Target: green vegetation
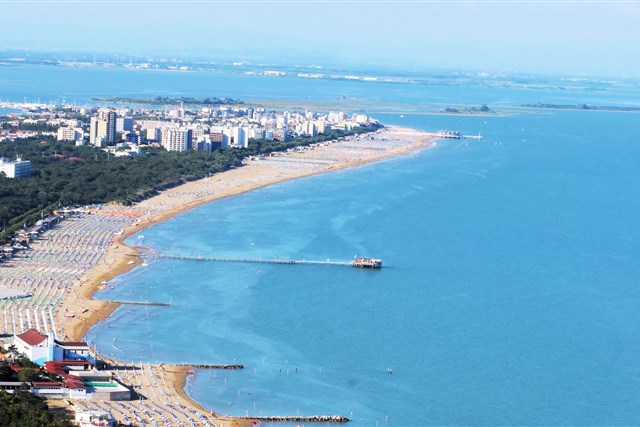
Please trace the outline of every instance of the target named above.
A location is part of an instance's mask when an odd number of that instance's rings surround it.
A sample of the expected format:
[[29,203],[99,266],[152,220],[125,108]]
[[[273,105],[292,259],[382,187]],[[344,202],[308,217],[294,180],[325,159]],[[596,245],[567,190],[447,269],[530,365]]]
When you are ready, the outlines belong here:
[[[50,413],[45,400],[28,392],[28,385],[23,384],[23,389],[15,391],[11,394],[0,390],[0,425],[4,427],[65,427],[73,425],[66,416]],[[7,361],[0,361],[0,381],[19,381],[28,382],[34,380],[48,381],[52,379],[53,374],[43,373],[37,365],[27,358],[23,357],[17,360],[15,364],[24,368],[16,375]],[[2,349],[2,353],[13,353],[12,349]]]
[[28,179],[10,179],[0,175],[0,220],[5,231],[4,236],[25,225],[30,225],[54,209],[64,205],[103,203],[117,200],[129,204],[148,198],[160,190],[168,188],[240,165],[242,156],[238,150],[218,150],[212,153],[201,153],[193,151],[181,153],[169,152],[159,148],[150,148],[145,155],[135,158],[115,157],[97,148],[61,143],[50,140],[42,143],[38,138],[24,141],[0,144],[0,156],[13,158],[18,154],[32,162],[32,177]]
[[131,104],[158,105],[180,105],[181,103],[185,105],[241,105],[245,103],[241,100],[227,98],[207,97],[203,99],[199,99],[191,97],[177,97],[175,98],[158,96],[154,98],[134,98],[128,97],[92,98],[93,101],[114,103]]
[[5,130],[11,130],[11,129],[27,131],[46,132],[57,132],[58,126],[49,125],[45,123],[25,123],[23,119],[15,126],[6,121],[1,123],[0,127]]
[[248,149],[215,150],[212,154],[193,151],[183,152],[168,152],[160,148],[147,148],[145,154],[134,158],[113,156],[97,148],[56,142],[51,138],[44,141],[37,138],[0,144],[0,156],[15,158],[18,154],[32,163],[32,177],[28,179],[10,179],[0,175],[0,224],[4,231],[0,233],[0,242],[7,241],[8,237],[19,228],[33,224],[44,215],[59,207],[76,204],[83,205],[116,201],[126,204],[131,204],[153,196],[160,191],[241,165],[243,158],[310,144],[377,129],[373,126],[356,128],[349,132],[336,130],[311,138],[300,138],[284,143],[265,140],[251,140]]
[[479,107],[468,107],[457,109],[459,108],[453,108],[449,107],[442,110],[442,112],[452,114],[491,114],[496,112],[490,108],[486,104]]
[[27,391],[16,390],[12,395],[4,391],[0,391],[0,425],[7,427],[67,427],[73,425],[68,418],[60,415],[48,412],[48,407],[44,399],[34,395]]

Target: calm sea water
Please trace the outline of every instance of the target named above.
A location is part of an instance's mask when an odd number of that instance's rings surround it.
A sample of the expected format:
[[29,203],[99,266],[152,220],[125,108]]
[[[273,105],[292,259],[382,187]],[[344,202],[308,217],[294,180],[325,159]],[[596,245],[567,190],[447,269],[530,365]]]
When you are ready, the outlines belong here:
[[640,342],[637,331],[640,310],[639,266],[634,257],[640,250],[637,186],[640,151],[635,133],[637,118],[632,114],[557,112],[551,114],[484,118],[382,117],[385,122],[393,121],[419,128],[448,128],[483,132],[484,140],[443,142],[435,149],[357,169],[288,182],[199,208],[131,238],[170,253],[232,256],[351,259],[355,254],[381,257],[386,265],[380,272],[330,267],[156,261],[119,279],[117,288],[100,294],[104,298],[172,301],[172,308],[122,308],[108,321],[94,328],[88,336],[105,352],[124,359],[155,361],[245,363],[244,372],[199,372],[187,390],[206,407],[235,414],[343,414],[354,419],[353,426],[490,425],[637,425],[640,421],[636,398],[640,392]]
[[[597,84],[599,90],[572,89],[572,82],[558,78],[538,79],[542,86],[528,85],[519,78],[519,87],[489,85],[478,77],[472,85],[444,79],[412,84],[260,76],[227,71],[203,72],[144,71],[119,68],[78,68],[43,66],[0,66],[0,101],[63,103],[85,104],[95,97],[110,97],[115,96],[143,98],[161,96],[190,96],[199,98],[210,96],[249,100],[292,101],[303,103],[328,102],[357,106],[367,111],[423,110],[425,104],[462,104],[517,105],[524,103],[586,103],[592,105],[619,105],[640,106],[639,98],[640,84],[636,81],[626,81],[614,84],[607,83]],[[552,90],[547,87],[566,87],[564,90]]]
[[[276,185],[200,207],[130,238],[173,254],[351,260],[354,255],[381,257],[386,267],[379,271],[316,266],[153,261],[114,281],[115,288],[99,293],[100,299],[171,301],[172,307],[123,307],[87,334],[100,351],[125,360],[206,363],[243,363],[246,369],[233,372],[200,370],[186,390],[206,407],[230,414],[341,414],[354,419],[350,426],[499,425],[639,426],[640,364],[640,290],[636,284],[640,273],[640,227],[638,114],[568,111],[496,117],[463,117],[410,114],[378,116],[383,122],[428,130],[451,129],[483,134],[483,140],[443,141],[434,149],[357,168]],[[301,91],[314,99],[339,95],[415,103],[438,98],[450,102],[532,102],[567,99],[573,103],[601,100],[626,102],[632,97],[598,93],[574,94],[506,89],[405,87],[339,82],[333,86],[304,81]],[[261,97],[296,96],[281,80],[242,80],[260,89]],[[241,97],[250,90],[237,85],[238,95],[212,86],[211,94]],[[201,82],[197,80],[175,92],[196,93]],[[126,93],[106,82],[99,93]],[[152,82],[140,85],[140,92],[156,90]]]

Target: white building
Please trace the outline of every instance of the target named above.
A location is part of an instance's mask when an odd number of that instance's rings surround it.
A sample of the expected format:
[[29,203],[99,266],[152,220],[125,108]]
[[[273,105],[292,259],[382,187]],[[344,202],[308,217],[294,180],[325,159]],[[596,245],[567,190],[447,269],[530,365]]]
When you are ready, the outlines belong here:
[[54,356],[53,337],[50,339],[46,336],[39,333],[33,329],[30,329],[25,332],[14,337],[14,345],[19,353],[26,355],[29,359],[38,364],[43,365],[45,361],[52,360]]
[[317,131],[316,127],[312,121],[307,121],[304,126],[304,133],[309,136],[314,137],[317,135]]
[[78,141],[83,139],[83,133],[82,129],[77,128],[65,127],[61,127],[58,129],[57,138],[58,141]]
[[25,354],[32,361],[42,366],[45,362],[67,360],[85,360],[93,364],[93,359],[90,353],[90,346],[85,342],[65,342],[56,340],[52,334],[48,336],[41,334],[33,329],[29,329],[20,335],[15,335],[13,343],[19,353]]
[[116,425],[116,420],[108,413],[103,411],[99,411],[91,410],[93,411],[76,412],[75,421],[79,426],[84,427],[112,427]]
[[233,145],[234,145],[239,148],[248,148],[248,133],[245,128],[240,127],[236,127],[234,128],[233,129]]
[[23,161],[19,156],[16,161],[12,161],[8,158],[0,157],[0,174],[4,173],[8,178],[27,178],[31,176],[31,161]]
[[359,124],[363,124],[367,122],[368,121],[368,117],[366,115],[360,114],[356,114],[352,117],[355,122]]
[[346,113],[341,112],[337,112],[331,111],[327,116],[327,120],[334,123],[344,121],[347,117]]
[[233,133],[232,129],[231,129],[225,128],[227,129],[222,129],[222,137],[221,146],[223,149],[227,149],[231,147],[232,146],[233,138]]
[[190,149],[192,145],[191,136],[191,130],[183,128],[167,128],[162,130],[162,146],[168,151],[186,151]]

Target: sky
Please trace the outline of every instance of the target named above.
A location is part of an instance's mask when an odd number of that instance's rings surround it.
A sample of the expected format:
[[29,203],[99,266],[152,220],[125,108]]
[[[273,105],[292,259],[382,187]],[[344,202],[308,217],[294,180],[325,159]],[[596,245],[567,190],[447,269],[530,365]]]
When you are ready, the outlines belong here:
[[401,70],[440,68],[563,74],[603,75],[618,77],[640,77],[640,2],[476,1],[270,1],[90,1],[1,1],[4,18],[0,30],[0,47],[42,50],[68,50],[150,55],[199,55],[213,58],[258,59],[264,62],[295,61],[306,63],[333,61],[348,64],[382,64]]

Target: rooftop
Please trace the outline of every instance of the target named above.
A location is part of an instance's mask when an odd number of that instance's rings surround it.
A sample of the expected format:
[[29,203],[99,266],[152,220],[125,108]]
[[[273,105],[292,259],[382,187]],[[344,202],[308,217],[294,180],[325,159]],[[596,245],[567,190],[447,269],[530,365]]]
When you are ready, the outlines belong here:
[[31,346],[38,345],[45,341],[48,337],[41,334],[33,329],[30,329],[17,336],[19,338],[27,344]]

